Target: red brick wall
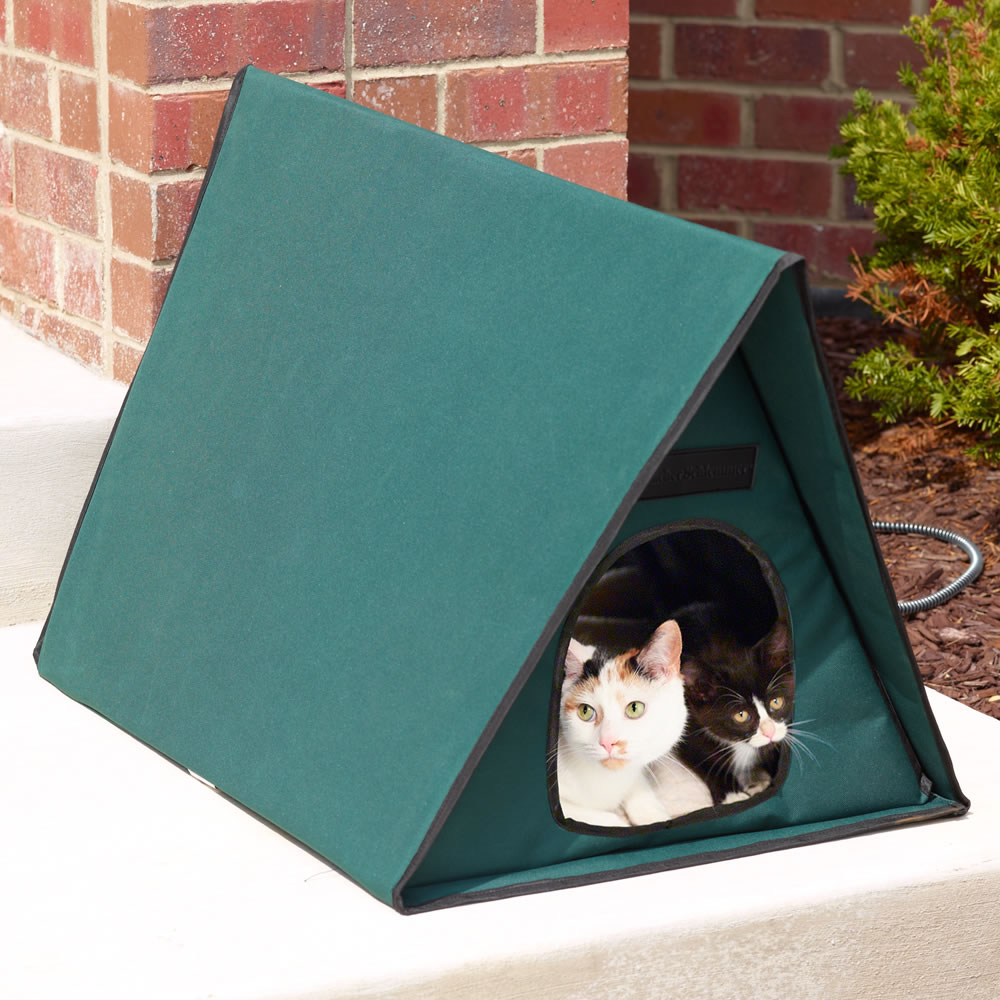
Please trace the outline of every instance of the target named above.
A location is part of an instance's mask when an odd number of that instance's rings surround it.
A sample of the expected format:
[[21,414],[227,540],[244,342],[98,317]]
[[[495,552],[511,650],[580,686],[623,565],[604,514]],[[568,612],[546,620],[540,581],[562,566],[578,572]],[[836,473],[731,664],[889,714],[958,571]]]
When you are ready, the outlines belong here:
[[873,235],[866,210],[854,203],[850,179],[840,176],[827,154],[839,138],[838,123],[850,110],[853,91],[862,85],[881,97],[904,98],[896,76],[900,63],[914,60],[916,48],[900,31],[911,15],[927,12],[928,0],[632,0],[631,42],[629,198],[636,202],[807,256],[815,284],[844,284],[850,251],[870,251]]
[[0,312],[91,367],[128,381],[148,339],[193,207],[231,77],[245,63],[288,74],[331,92],[620,197],[625,193],[628,0],[491,0],[469,5],[450,0],[236,0],[200,3],[189,0],[0,0]]

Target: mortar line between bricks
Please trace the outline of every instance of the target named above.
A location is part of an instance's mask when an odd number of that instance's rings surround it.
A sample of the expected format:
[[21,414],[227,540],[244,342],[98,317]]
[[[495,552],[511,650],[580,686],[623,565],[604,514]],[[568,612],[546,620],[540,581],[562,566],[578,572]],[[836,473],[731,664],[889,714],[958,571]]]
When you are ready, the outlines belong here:
[[854,222],[843,221],[833,222],[826,217],[753,214],[749,212],[739,212],[721,209],[688,209],[680,210],[674,209],[669,214],[688,220],[702,220],[738,222],[744,220],[750,225],[761,224],[792,225],[816,227],[831,230],[839,230],[870,229],[874,228],[870,223],[866,224],[865,219]]
[[524,149],[533,149],[542,150],[559,146],[582,145],[597,143],[609,143],[617,141],[627,141],[627,136],[623,133],[600,133],[577,136],[540,137],[534,139],[528,138],[521,140],[478,142],[466,143],[493,153],[517,151]]
[[828,157],[825,153],[783,149],[748,147],[723,147],[696,145],[689,146],[641,143],[632,141],[629,146],[632,152],[638,154],[670,156],[679,156],[688,155],[701,157],[705,156],[741,160],[770,159],[781,159],[789,162],[823,164],[833,167],[839,162]]
[[[627,47],[594,51],[584,50],[562,53],[528,53],[516,56],[489,57],[421,63],[394,64],[387,66],[353,66],[351,70],[352,81],[413,76],[427,76],[458,71],[519,68],[537,66],[603,64],[627,59]],[[155,82],[146,84],[124,77],[109,75],[110,82],[154,95],[167,95],[230,90],[232,78],[224,77]],[[341,71],[301,72],[280,74],[299,82],[311,83],[346,82],[347,74]]]
[[850,31],[862,32],[866,34],[876,33],[897,36],[901,34],[901,25],[887,22],[841,21],[821,21],[798,18],[765,19],[755,18],[751,21],[745,22],[732,18],[714,18],[690,15],[670,17],[670,20],[677,24],[692,25],[706,27],[732,27],[741,29],[752,28],[787,28],[791,30],[813,29],[818,31],[835,26]]
[[345,0],[344,17],[344,74],[345,96],[348,100],[353,100],[354,96],[355,70],[355,60],[356,56],[353,24],[354,20],[354,0]]
[[103,250],[104,246],[103,241],[98,237],[88,235],[12,208],[0,210],[0,216],[6,216],[13,219],[18,224],[38,229],[58,239],[63,238],[68,238],[85,245],[92,249]]
[[627,48],[616,48],[596,51],[578,51],[562,53],[528,53],[520,55],[491,58],[460,59],[425,63],[411,63],[382,66],[355,66],[354,79],[373,79],[385,77],[424,75],[467,70],[520,68],[534,66],[570,65],[614,62],[627,58]]
[[0,53],[27,62],[39,63],[49,71],[60,71],[74,74],[95,81],[99,79],[98,71],[94,68],[60,60],[46,54],[41,54],[29,49],[16,47],[9,44],[0,46]]
[[[840,100],[851,99],[858,86],[845,84],[843,90],[821,89],[822,84],[813,84],[742,82],[719,80],[698,80],[673,78],[662,80],[630,78],[629,89],[635,91],[693,91],[725,96],[754,96],[807,97],[819,100]],[[912,99],[905,91],[866,87],[876,100],[890,100],[901,103]]]
[[[153,83],[146,85],[125,77],[109,75],[109,81],[116,86],[128,89],[134,92],[151,96],[177,96],[213,93],[228,93],[233,82],[231,77],[221,77],[210,79],[201,78],[188,80]],[[318,71],[314,73],[304,71],[282,75],[297,82],[320,84],[337,83],[346,83],[345,73],[338,71]]]

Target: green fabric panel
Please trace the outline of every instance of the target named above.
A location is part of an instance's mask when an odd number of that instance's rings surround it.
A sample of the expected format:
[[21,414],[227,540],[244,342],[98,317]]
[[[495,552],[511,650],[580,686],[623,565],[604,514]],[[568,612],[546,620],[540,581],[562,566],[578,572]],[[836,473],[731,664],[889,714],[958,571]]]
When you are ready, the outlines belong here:
[[621,853],[586,857],[543,868],[461,880],[451,883],[407,888],[402,897],[407,908],[419,908],[444,897],[503,891],[512,887],[559,880],[589,880],[633,874],[629,869],[644,865],[654,870],[683,865],[709,862],[731,856],[730,851],[745,854],[796,845],[791,838],[816,841],[905,824],[922,818],[929,819],[952,814],[955,804],[946,799],[936,797],[916,807],[905,807],[883,810],[863,816],[795,827],[760,831],[752,834],[737,834],[689,843],[655,847]]
[[495,875],[512,876],[524,868],[545,869],[588,857],[645,851],[652,845],[673,845],[662,858],[702,852],[705,839],[741,835],[748,844],[758,835],[793,836],[797,829],[846,822],[889,809],[912,809],[926,802],[911,762],[890,715],[830,571],[816,542],[740,354],[725,370],[681,438],[678,447],[760,445],[754,490],[704,494],[639,503],[628,517],[615,545],[651,527],[692,518],[723,520],[747,533],[771,558],[784,585],[793,626],[797,687],[795,717],[824,742],[806,740],[816,760],[796,751],[785,785],[776,796],[735,815],[682,824],[664,831],[627,838],[572,833],[559,827],[551,816],[547,800],[545,760],[549,704],[558,638],[554,640],[524,689],[404,894],[409,900],[411,888]]
[[42,675],[308,844],[385,901],[418,848],[456,778],[556,607],[633,482],[778,260],[777,252],[613,200],[277,77],[249,70],[189,238],[66,567],[40,652]]
[[789,461],[804,503],[808,506],[830,558],[832,568],[893,705],[928,776],[939,793],[951,798],[957,794],[927,706],[921,683],[912,666],[906,634],[894,622],[894,597],[884,589],[879,569],[881,556],[869,533],[864,507],[859,503],[804,318],[797,288],[790,273],[785,273],[744,342],[743,350]]

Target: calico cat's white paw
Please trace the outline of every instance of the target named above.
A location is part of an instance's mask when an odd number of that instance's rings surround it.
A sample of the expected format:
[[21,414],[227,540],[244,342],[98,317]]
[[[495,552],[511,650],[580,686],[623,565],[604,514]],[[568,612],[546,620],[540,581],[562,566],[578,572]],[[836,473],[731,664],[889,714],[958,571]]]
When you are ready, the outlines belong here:
[[567,819],[594,826],[615,827],[627,827],[631,824],[622,812],[616,811],[595,809],[580,805],[563,803],[563,813]]

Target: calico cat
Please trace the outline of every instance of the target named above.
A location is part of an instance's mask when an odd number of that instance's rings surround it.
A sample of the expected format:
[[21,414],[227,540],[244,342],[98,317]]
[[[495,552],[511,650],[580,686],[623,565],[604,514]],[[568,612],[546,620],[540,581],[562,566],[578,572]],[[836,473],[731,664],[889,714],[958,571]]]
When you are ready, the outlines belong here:
[[598,826],[638,826],[665,821],[671,817],[657,795],[657,786],[648,766],[669,754],[683,734],[687,717],[683,683],[680,675],[681,633],[675,621],[663,622],[644,646],[617,655],[570,640],[562,686],[557,754],[557,775],[560,804],[566,818]]
[[685,637],[681,668],[690,717],[689,728],[676,754],[708,784],[715,805],[746,799],[770,786],[777,766],[781,742],[789,733],[794,707],[794,683],[790,626],[780,615],[768,633],[750,646],[728,626],[721,606],[707,602],[687,606],[674,615]]

